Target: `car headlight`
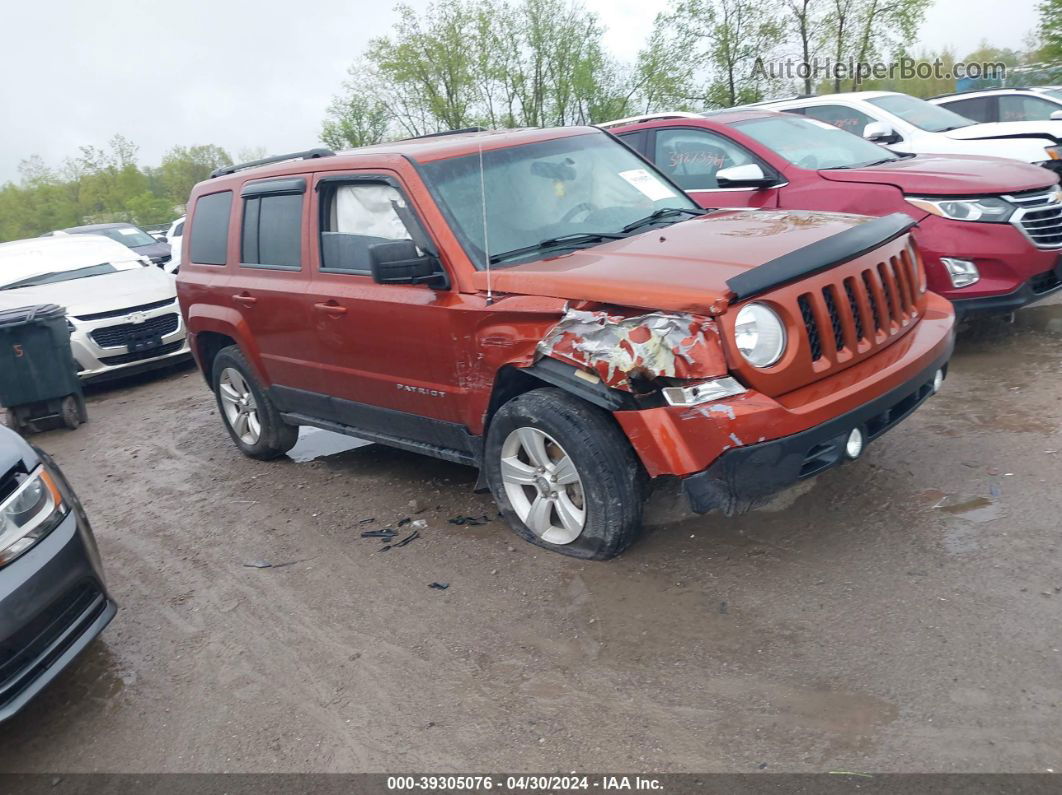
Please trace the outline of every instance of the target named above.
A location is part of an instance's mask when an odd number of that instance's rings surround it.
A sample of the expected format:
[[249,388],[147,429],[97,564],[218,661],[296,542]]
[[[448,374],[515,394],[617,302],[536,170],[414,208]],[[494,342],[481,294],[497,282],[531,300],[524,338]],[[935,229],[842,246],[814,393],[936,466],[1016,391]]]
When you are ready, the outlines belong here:
[[55,482],[42,465],[19,483],[13,493],[0,503],[0,566],[7,564],[25,552],[55,528],[69,511]]
[[783,355],[786,345],[786,334],[785,327],[778,315],[766,305],[761,303],[752,303],[743,307],[738,313],[735,324],[735,342],[738,349],[746,360],[755,367],[766,368],[776,363]]
[[1008,222],[1016,208],[1001,198],[995,197],[984,197],[973,199],[936,199],[913,197],[906,197],[907,202],[929,213],[952,220],[987,222]]

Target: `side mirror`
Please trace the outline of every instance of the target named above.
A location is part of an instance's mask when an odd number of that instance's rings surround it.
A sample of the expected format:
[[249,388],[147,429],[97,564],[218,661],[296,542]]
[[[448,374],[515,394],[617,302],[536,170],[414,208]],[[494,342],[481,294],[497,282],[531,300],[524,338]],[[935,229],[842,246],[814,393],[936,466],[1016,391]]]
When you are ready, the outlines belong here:
[[871,122],[864,127],[863,134],[863,138],[874,143],[881,144],[888,144],[895,143],[901,140],[900,137],[891,126],[883,122]]
[[1062,120],[1062,109],[1054,111],[1050,114],[1050,120]]
[[769,187],[775,181],[767,176],[759,165],[754,163],[750,163],[730,167],[719,170],[715,175],[717,183],[720,188],[731,187],[740,187],[761,189]]
[[412,240],[400,240],[374,244],[369,247],[369,256],[371,271],[375,282],[382,284],[426,284],[430,286],[444,288],[449,286],[449,281],[437,258],[429,254],[422,254]]

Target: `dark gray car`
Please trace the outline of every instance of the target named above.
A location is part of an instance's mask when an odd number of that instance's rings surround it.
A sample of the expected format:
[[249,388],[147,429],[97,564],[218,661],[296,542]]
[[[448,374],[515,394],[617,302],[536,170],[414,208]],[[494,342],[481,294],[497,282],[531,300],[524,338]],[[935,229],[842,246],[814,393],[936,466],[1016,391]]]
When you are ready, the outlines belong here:
[[116,606],[106,590],[97,547],[86,514],[68,482],[52,460],[11,431],[0,426],[0,721],[10,718],[72,662],[115,616]]
[[94,234],[103,235],[125,245],[140,255],[147,257],[156,265],[160,267],[164,266],[171,259],[171,249],[168,243],[162,243],[138,227],[130,223],[106,223],[80,226],[68,228],[61,231],[71,234]]

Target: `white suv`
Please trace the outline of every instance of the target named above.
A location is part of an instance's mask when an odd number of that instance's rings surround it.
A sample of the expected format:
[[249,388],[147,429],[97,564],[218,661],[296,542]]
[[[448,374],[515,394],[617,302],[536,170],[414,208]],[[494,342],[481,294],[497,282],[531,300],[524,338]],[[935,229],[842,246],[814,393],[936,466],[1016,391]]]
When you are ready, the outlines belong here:
[[1054,121],[1062,119],[1062,87],[1053,86],[1030,88],[994,88],[943,95],[929,99],[931,103],[945,108],[981,123],[1002,122],[1031,122]]
[[897,151],[924,154],[950,154],[995,156],[1018,160],[1046,167],[1057,173],[1062,173],[1062,121],[979,123],[945,108],[902,93],[879,91],[863,91],[757,103],[757,107],[800,114],[829,123]]

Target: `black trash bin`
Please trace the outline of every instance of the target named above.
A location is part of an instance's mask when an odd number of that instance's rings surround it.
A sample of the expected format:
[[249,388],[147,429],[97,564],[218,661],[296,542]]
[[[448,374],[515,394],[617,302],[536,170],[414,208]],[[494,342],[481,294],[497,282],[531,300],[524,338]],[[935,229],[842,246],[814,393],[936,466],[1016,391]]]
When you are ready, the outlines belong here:
[[43,430],[46,426],[60,423],[72,429],[88,419],[83,393],[70,345],[70,335],[64,308],[53,304],[0,310],[0,406],[6,408],[7,424],[16,430],[24,429]]

